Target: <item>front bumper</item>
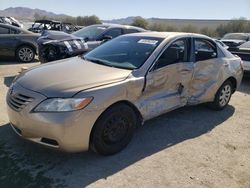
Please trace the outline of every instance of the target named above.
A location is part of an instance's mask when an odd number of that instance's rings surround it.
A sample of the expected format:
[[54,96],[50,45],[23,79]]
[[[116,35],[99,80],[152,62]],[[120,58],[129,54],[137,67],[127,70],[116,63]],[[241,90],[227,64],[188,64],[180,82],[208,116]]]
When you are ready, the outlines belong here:
[[[17,134],[26,139],[37,143],[69,152],[75,152],[84,151],[88,150],[89,146],[89,140],[91,131],[94,124],[99,115],[98,113],[92,112],[84,109],[79,111],[72,112],[48,113],[37,113],[31,112],[34,107],[42,101],[46,99],[46,97],[40,94],[26,89],[15,83],[15,91],[19,92],[28,96],[31,96],[35,99],[22,109],[18,111],[14,109],[11,105],[7,104],[7,110],[10,122],[13,128]],[[7,95],[7,101],[10,94],[9,91]]]

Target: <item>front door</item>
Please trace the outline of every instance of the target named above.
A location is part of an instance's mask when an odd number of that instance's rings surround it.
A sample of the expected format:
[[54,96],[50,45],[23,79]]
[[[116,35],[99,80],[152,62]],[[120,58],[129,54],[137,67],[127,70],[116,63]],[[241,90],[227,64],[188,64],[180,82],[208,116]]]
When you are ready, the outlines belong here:
[[191,38],[183,38],[175,41],[160,55],[153,68],[146,77],[146,85],[143,94],[142,100],[140,105],[141,111],[146,120],[157,116],[164,113],[182,106],[186,105],[189,94],[189,87],[193,72],[193,62],[190,61],[191,42]]

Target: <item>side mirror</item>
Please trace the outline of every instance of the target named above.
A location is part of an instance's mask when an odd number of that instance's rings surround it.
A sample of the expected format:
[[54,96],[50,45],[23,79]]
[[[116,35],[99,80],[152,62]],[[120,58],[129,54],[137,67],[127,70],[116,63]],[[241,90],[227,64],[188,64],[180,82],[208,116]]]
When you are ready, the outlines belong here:
[[213,52],[215,53],[212,53],[211,57],[214,58],[215,58],[217,57],[217,53]]
[[103,41],[107,41],[112,39],[112,36],[106,35],[105,34],[102,38]]
[[89,40],[89,37],[85,37],[84,40],[86,42],[90,41]]

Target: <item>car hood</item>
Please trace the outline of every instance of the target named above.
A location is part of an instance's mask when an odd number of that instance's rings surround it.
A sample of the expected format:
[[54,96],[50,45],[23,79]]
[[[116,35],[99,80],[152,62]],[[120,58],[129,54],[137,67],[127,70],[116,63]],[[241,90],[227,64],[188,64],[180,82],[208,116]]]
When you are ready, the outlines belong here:
[[[72,34],[68,34],[64,32],[60,31],[49,31],[47,30],[43,32],[38,39],[38,41],[37,41],[39,45],[44,45],[49,43],[53,43],[53,45],[57,45],[55,46],[62,44],[59,42],[70,41],[79,40],[83,40],[83,38],[82,37],[78,37]],[[102,44],[102,41],[88,41],[86,42],[87,46],[87,50],[86,48],[85,51],[89,51],[93,49]]]
[[33,91],[38,92],[48,97],[71,97],[78,92],[84,90],[100,86],[117,82],[125,80],[129,75],[132,71],[130,70],[120,69],[97,64],[84,60],[80,57],[72,57],[74,58],[65,59],[63,60],[41,65],[33,68],[20,74],[16,81],[20,85],[25,88]]
[[61,31],[49,31],[47,30],[42,32],[41,37],[39,37],[38,42],[41,43],[49,41],[58,41],[56,42],[71,40],[78,40],[76,39],[82,40],[82,38],[81,37],[77,37],[71,34],[66,33]]

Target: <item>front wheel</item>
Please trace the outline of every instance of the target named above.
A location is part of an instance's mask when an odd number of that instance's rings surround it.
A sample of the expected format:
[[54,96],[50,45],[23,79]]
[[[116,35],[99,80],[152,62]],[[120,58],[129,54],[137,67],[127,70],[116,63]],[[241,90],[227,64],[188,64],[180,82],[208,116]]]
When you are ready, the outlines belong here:
[[215,96],[215,98],[213,102],[212,102],[210,106],[214,109],[217,110],[223,110],[228,104],[231,98],[233,89],[232,84],[230,81],[226,81],[226,83],[225,81],[221,87],[220,87]]
[[104,112],[98,120],[95,125],[91,133],[90,148],[94,151],[100,154],[105,155],[111,155],[116,153],[120,151],[125,148],[132,138],[134,130],[136,123],[136,116],[134,111],[128,106],[124,104],[118,104],[112,107],[111,107]]
[[58,52],[57,48],[51,45],[47,46],[43,46],[39,47],[39,60],[41,63],[45,63],[57,60],[59,59],[58,56]]

